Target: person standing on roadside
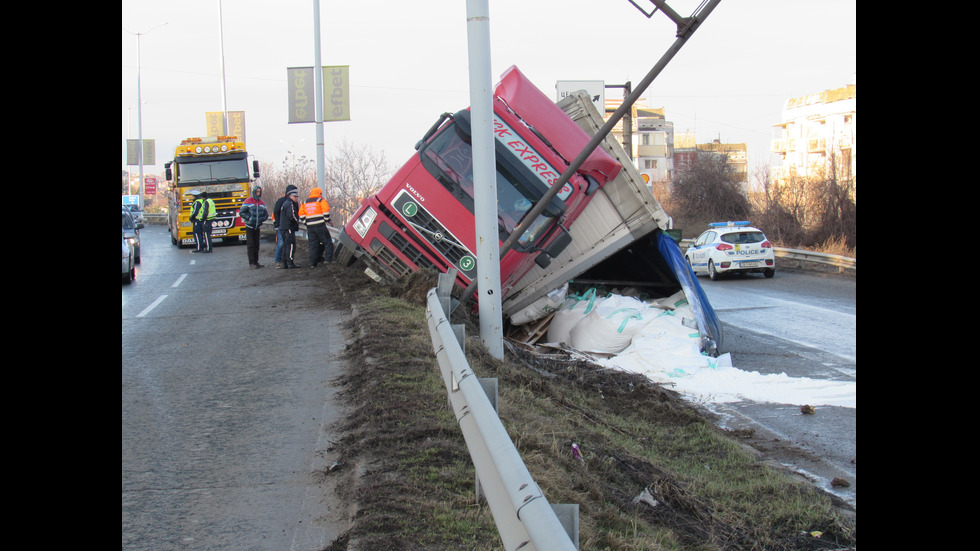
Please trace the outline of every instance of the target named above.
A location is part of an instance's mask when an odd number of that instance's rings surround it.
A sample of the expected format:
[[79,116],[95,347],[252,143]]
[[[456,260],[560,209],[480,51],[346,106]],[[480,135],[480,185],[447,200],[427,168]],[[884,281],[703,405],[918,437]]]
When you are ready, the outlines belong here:
[[295,235],[299,228],[299,214],[298,191],[294,189],[287,196],[287,200],[283,202],[280,210],[279,225],[279,233],[280,239],[283,243],[283,248],[281,252],[281,262],[275,265],[278,268],[299,268],[294,262],[294,255],[296,246]]
[[204,251],[204,245],[203,224],[199,219],[200,212],[203,208],[204,202],[200,190],[190,190],[190,194],[196,198],[191,207],[191,212],[189,217],[192,224],[192,232],[195,242],[195,249],[190,253],[199,253]]
[[[214,201],[210,199],[207,191],[201,191],[200,196],[201,207],[197,210],[197,219],[201,222],[200,233],[201,238],[197,243],[198,249],[191,252],[208,253],[212,253],[212,241],[211,236],[213,220],[216,216],[216,209]],[[192,220],[195,216],[192,212]]]
[[283,203],[287,201],[290,193],[299,189],[294,185],[291,184],[286,186],[286,191],[282,197],[278,198],[273,208],[272,215],[274,219],[273,224],[276,230],[276,238],[277,242],[275,251],[274,260],[276,267],[278,268],[281,261],[281,255],[283,243],[279,233],[279,223],[281,218],[280,211]]
[[259,263],[259,250],[260,226],[269,216],[267,206],[261,198],[262,192],[262,188],[259,184],[253,188],[252,195],[244,201],[240,211],[240,216],[245,224],[245,228],[247,249],[247,256],[250,268],[260,268],[264,266]]
[[321,188],[315,186],[311,191],[310,196],[300,207],[300,221],[306,225],[309,244],[309,268],[315,268],[319,263],[332,261],[333,251],[332,239],[327,225],[331,223],[330,216],[330,204],[323,198]]

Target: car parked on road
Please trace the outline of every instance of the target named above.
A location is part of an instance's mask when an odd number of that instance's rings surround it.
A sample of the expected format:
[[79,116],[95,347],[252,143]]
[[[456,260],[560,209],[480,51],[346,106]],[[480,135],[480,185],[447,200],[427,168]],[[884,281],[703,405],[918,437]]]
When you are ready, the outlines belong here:
[[122,282],[128,284],[132,282],[135,278],[135,261],[133,249],[128,239],[125,231],[122,231]]
[[702,233],[686,251],[684,255],[695,275],[706,274],[714,281],[722,275],[733,273],[762,273],[767,279],[775,275],[775,258],[773,246],[762,231],[750,225],[748,221],[711,222],[708,230]]
[[143,222],[135,222],[129,210],[123,205],[122,212],[122,230],[124,239],[128,240],[133,250],[134,260],[135,264],[141,264],[141,246],[139,230],[144,228]]
[[135,223],[144,223],[143,212],[139,210],[139,205],[129,204],[131,205],[123,205],[123,208],[128,209],[132,216]]

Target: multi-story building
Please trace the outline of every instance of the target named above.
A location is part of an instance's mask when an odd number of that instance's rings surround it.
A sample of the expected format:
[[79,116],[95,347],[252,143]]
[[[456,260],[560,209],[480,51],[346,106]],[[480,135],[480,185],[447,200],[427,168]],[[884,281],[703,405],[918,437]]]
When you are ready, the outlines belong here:
[[[625,117],[611,131],[624,146],[630,145],[631,155],[638,170],[650,185],[655,182],[668,183],[673,180],[675,168],[681,163],[695,161],[697,151],[727,155],[729,165],[733,167],[742,182],[747,182],[747,145],[743,143],[737,144],[723,144],[717,139],[711,143],[697,144],[693,133],[681,133],[675,134],[673,122],[666,120],[664,108],[651,108],[646,106],[644,100],[640,99],[634,104],[631,114],[632,135],[631,144],[624,143],[622,130]],[[622,103],[622,99],[606,98],[606,117],[611,116]]]
[[[673,175],[673,158],[674,138],[673,123],[666,120],[664,108],[651,108],[646,106],[643,99],[639,99],[633,106],[630,115],[632,129],[630,143],[624,143],[623,128],[625,117],[613,128],[612,132],[620,142],[630,146],[630,154],[638,170],[648,183],[655,181],[669,181]],[[605,98],[606,118],[610,117],[622,103],[622,99]]]
[[786,99],[780,123],[773,126],[782,130],[781,137],[772,141],[771,151],[780,155],[783,165],[772,169],[775,183],[784,182],[795,176],[806,176],[816,170],[825,170],[830,162],[834,162],[841,172],[837,173],[844,178],[853,178],[856,174],[856,81],[845,86],[817,93]]
[[679,168],[686,163],[696,163],[699,152],[718,155],[724,155],[727,159],[728,166],[732,168],[739,182],[747,184],[748,178],[747,155],[747,143],[722,143],[718,138],[710,143],[696,144],[693,133],[683,133],[675,143],[674,154],[674,165]]

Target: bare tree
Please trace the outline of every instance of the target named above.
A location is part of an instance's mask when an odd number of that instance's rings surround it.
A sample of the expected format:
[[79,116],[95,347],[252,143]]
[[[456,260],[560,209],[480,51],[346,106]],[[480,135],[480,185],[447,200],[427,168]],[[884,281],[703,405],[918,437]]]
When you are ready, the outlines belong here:
[[376,151],[366,146],[356,146],[346,141],[342,141],[334,156],[325,158],[326,189],[324,193],[331,205],[331,216],[334,226],[343,226],[360,205],[362,199],[376,192],[390,179],[392,173],[383,151]]
[[297,186],[301,196],[305,196],[316,184],[316,169],[314,161],[304,156],[297,157],[290,151],[288,156],[282,161],[279,167],[265,163],[259,163],[262,176],[261,181],[263,188],[263,198],[271,209],[277,199],[284,194],[287,186],[291,184]]
[[[756,168],[755,175],[756,182],[761,192],[754,196],[752,218],[754,223],[758,226],[765,229],[767,236],[772,240],[783,245],[800,243],[804,234],[801,224],[797,216],[799,211],[797,202],[790,199],[790,188],[786,186],[780,186],[772,179],[771,170],[767,164]],[[793,205],[789,209],[786,205]]]
[[750,211],[749,202],[740,177],[728,163],[727,155],[712,152],[698,151],[695,162],[684,163],[675,170],[676,177],[671,187],[671,198],[677,210],[689,219],[709,221],[738,220],[747,218]]

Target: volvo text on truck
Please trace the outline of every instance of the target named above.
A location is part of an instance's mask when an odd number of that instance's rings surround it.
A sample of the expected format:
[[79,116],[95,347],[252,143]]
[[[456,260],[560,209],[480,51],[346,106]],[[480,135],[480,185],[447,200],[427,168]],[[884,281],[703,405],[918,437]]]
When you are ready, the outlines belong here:
[[240,206],[250,196],[253,177],[259,178],[258,160],[252,163],[253,172],[250,176],[246,144],[235,136],[210,136],[184,139],[176,148],[174,159],[165,164],[169,198],[168,226],[173,244],[178,246],[194,244],[194,240],[189,215],[195,198],[191,191],[206,191],[215,204],[217,216],[213,221],[212,237],[230,241],[246,241],[244,224],[239,216]]

